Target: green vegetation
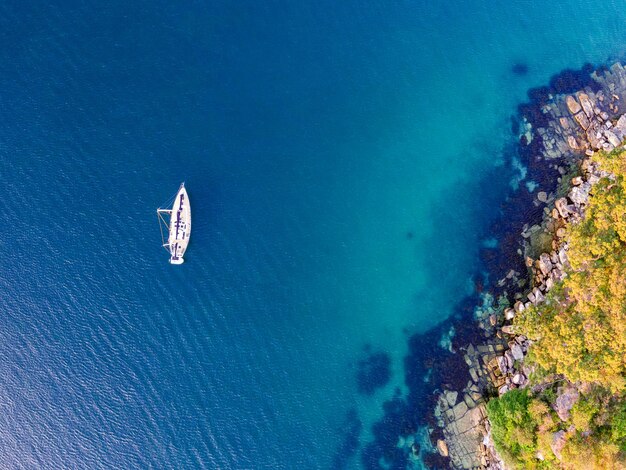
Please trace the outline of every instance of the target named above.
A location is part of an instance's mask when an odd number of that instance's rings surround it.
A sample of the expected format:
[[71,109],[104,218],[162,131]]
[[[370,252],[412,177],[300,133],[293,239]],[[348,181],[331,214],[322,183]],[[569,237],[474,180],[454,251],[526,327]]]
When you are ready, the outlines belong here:
[[537,438],[537,429],[542,419],[543,412],[549,412],[546,404],[532,398],[525,388],[524,390],[512,390],[498,399],[491,400],[487,406],[488,413],[492,428],[492,436],[497,450],[509,465],[516,468],[526,468],[529,462],[535,462],[538,449]]
[[[600,168],[612,174],[615,178],[603,178],[594,187],[583,221],[568,228],[566,239],[569,245],[568,256],[571,266],[566,278],[551,290],[544,303],[527,310],[516,318],[517,327],[534,342],[526,361],[536,370],[531,379],[539,392],[535,394],[525,391],[514,390],[489,402],[488,409],[494,443],[504,459],[512,468],[589,468],[593,469],[626,468],[626,151],[621,149],[608,153],[597,153],[593,158]],[[554,412],[556,398],[566,387],[575,388],[580,396],[569,412],[569,417],[564,421]],[[548,380],[563,376],[563,381],[550,385]]]

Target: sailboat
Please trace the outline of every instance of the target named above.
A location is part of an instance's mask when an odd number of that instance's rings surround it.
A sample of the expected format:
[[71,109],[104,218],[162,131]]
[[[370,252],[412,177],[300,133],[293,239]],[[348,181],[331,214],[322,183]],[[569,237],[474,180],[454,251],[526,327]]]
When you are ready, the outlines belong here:
[[[170,264],[179,265],[184,262],[183,256],[187,248],[189,241],[191,229],[191,213],[190,209],[189,198],[183,181],[171,204],[166,204],[166,208],[158,207],[157,213],[161,230],[162,244],[165,249],[170,253]],[[164,231],[164,227],[168,234],[167,240],[165,240]],[[169,216],[169,221],[165,218]]]

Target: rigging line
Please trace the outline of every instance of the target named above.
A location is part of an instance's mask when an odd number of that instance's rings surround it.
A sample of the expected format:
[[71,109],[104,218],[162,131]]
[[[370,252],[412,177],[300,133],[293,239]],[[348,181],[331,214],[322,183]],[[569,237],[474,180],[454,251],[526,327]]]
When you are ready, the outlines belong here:
[[165,242],[164,236],[163,233],[163,225],[165,222],[161,215],[158,212],[157,214],[159,223],[160,233],[161,231],[162,244],[166,243]]
[[178,192],[176,192],[167,200],[162,204],[158,207],[160,208],[167,207],[172,207],[172,205],[175,199]]

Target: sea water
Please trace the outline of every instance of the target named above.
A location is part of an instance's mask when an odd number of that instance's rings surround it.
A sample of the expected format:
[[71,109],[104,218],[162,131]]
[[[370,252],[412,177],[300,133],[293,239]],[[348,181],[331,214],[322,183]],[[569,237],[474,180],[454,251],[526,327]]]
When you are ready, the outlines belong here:
[[[2,245],[0,347],[0,463],[7,468],[148,468],[273,469],[375,468],[382,463],[362,456],[374,437],[371,428],[383,418],[383,402],[408,394],[404,369],[409,337],[438,325],[474,287],[472,278],[480,268],[478,249],[495,244],[484,232],[510,187],[505,150],[515,142],[510,120],[529,88],[542,85],[563,68],[603,63],[624,53],[626,11],[618,2],[569,0],[561,2],[289,1],[101,2],[87,0],[64,2],[8,1],[0,5],[0,164]],[[155,208],[173,193],[185,180],[193,212],[193,231],[184,266],[170,266],[161,247]],[[405,438],[405,430],[397,428],[398,442]],[[403,469],[406,461],[386,462]]]

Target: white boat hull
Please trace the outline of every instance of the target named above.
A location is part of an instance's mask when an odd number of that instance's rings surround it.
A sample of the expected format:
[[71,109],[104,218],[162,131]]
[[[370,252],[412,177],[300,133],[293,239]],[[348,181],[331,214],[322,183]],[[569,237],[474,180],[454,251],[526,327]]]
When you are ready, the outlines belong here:
[[170,263],[177,265],[182,264],[184,260],[183,256],[187,248],[189,241],[191,229],[191,214],[188,194],[183,183],[175,197],[170,216],[170,221],[168,243],[170,254]]

